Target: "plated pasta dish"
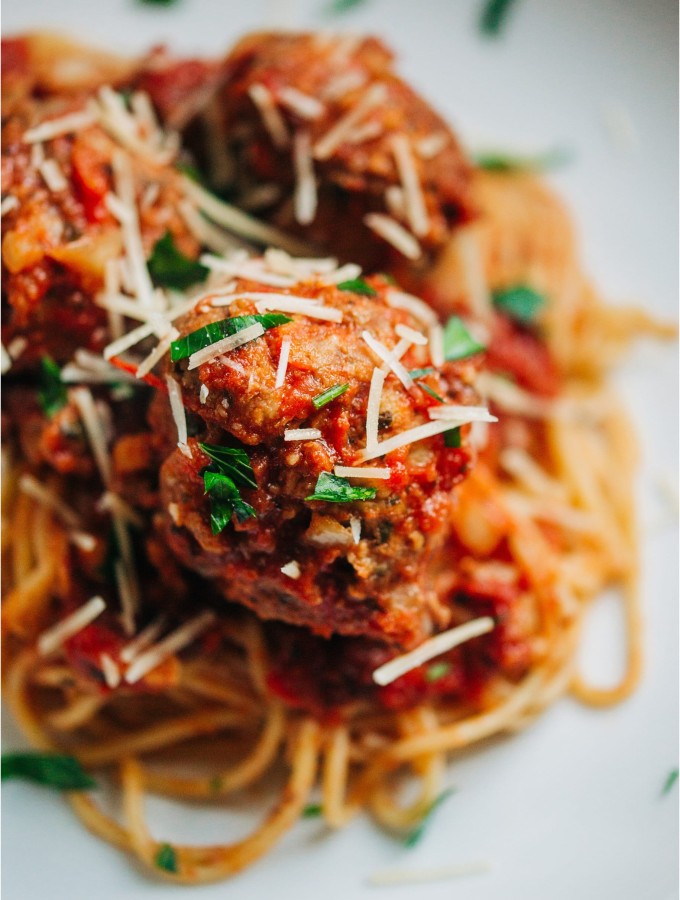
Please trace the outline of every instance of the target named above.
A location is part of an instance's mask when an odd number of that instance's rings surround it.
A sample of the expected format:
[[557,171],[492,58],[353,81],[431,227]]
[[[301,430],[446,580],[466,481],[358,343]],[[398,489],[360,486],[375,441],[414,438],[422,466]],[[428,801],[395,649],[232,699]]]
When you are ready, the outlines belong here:
[[[20,776],[59,787],[87,829],[141,861],[155,876],[191,884],[225,879],[257,861],[303,816],[318,816],[333,830],[367,813],[384,829],[413,840],[442,795],[447,765],[463,747],[521,729],[565,693],[593,707],[614,704],[634,691],[642,665],[635,514],[635,435],[606,375],[635,337],[674,334],[640,310],[607,307],[583,270],[570,217],[529,160],[469,156],[451,128],[399,75],[392,53],[378,38],[322,33],[248,34],[218,59],[179,58],[159,47],[140,58],[122,58],[53,34],[34,33],[3,40],[2,256],[3,268],[3,687],[5,699],[35,752],[5,757],[2,777]],[[221,845],[182,845],[149,827],[144,811],[147,794],[220,805],[257,784],[273,785],[257,829]],[[627,669],[619,685],[607,689],[588,684],[575,662],[588,605],[608,586],[618,587],[626,615]],[[120,788],[122,815],[114,817],[92,789],[107,776]]]

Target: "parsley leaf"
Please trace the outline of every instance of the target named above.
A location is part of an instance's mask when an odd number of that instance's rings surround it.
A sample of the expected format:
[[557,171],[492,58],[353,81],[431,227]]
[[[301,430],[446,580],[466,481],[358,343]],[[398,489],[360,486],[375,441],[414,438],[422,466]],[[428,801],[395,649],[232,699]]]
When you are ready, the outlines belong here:
[[377,295],[376,290],[369,285],[364,279],[358,278],[339,283],[337,286],[339,290],[348,291],[358,294],[372,297]]
[[313,405],[318,410],[343,394],[349,387],[349,383],[345,383],[343,386],[339,384],[331,387],[314,397],[312,400]]
[[359,487],[351,485],[347,479],[327,472],[322,472],[318,477],[314,493],[306,497],[305,500],[319,500],[329,502],[348,502],[369,500],[375,498],[377,490],[371,487]]
[[71,756],[53,753],[17,752],[2,755],[1,766],[1,780],[18,778],[62,790],[82,790],[96,787],[96,781],[83,770],[78,760]]
[[187,358],[194,353],[244,329],[257,323],[261,324],[265,330],[284,324],[291,321],[290,317],[281,314],[269,313],[261,315],[246,315],[229,318],[208,324],[171,343],[171,361],[176,361]]
[[499,36],[505,26],[509,12],[515,0],[485,0],[480,20],[480,30],[485,34],[491,36]]
[[159,848],[154,859],[155,864],[158,868],[173,874],[178,873],[178,868],[177,855],[175,850],[169,843],[162,843]]
[[433,683],[439,680],[449,673],[451,669],[451,664],[447,661],[440,661],[431,664],[427,669],[425,673],[425,681],[428,683]]
[[445,432],[444,433],[444,439],[445,447],[450,448],[461,448],[461,434],[460,425]]
[[444,355],[446,360],[450,361],[465,358],[473,355],[484,350],[484,346],[480,344],[473,338],[460,318],[454,315],[450,317],[444,329],[443,341],[444,345]]
[[148,262],[149,272],[155,284],[179,290],[184,290],[196,283],[204,281],[209,273],[209,269],[198,262],[187,257],[176,247],[171,233],[166,231],[165,235],[157,241]]
[[541,172],[564,165],[572,159],[572,154],[564,148],[556,148],[540,154],[529,156],[524,156],[499,152],[484,152],[472,155],[477,167],[485,170],[505,173],[518,172]]
[[359,6],[368,1],[366,0],[331,0],[328,7],[328,14],[340,14],[346,12]]
[[426,367],[428,368],[423,368],[411,370],[409,372],[410,377],[414,380],[425,376],[431,374],[435,373],[435,368],[431,367]]
[[251,464],[247,454],[243,449],[223,447],[223,446],[200,443],[200,448],[216,465],[218,471],[232,479],[237,486],[257,488],[257,484]]
[[455,789],[451,788],[442,792],[428,807],[418,825],[408,833],[404,840],[404,845],[408,847],[412,847],[419,843],[423,836],[426,828],[430,821],[432,816],[445,800],[455,793]]
[[435,391],[427,385],[421,381],[417,381],[418,386],[423,390],[429,395],[439,402],[444,404],[444,399]]
[[678,780],[679,774],[678,767],[670,771],[664,783],[662,790],[662,796],[668,795]]
[[55,361],[50,356],[43,356],[40,365],[38,399],[43,412],[50,418],[67,404],[67,391],[61,379],[61,370]]
[[508,317],[522,324],[527,324],[533,321],[546,302],[544,297],[529,287],[520,285],[503,291],[494,292],[493,297],[494,306]]
[[242,499],[238,488],[229,476],[207,469],[203,473],[205,493],[210,495],[211,509],[211,528],[214,535],[219,534],[229,524],[234,513],[240,523],[251,517],[256,517],[256,513],[253,507]]
[[309,804],[302,810],[302,818],[313,818],[320,817],[323,813],[323,807],[319,804]]

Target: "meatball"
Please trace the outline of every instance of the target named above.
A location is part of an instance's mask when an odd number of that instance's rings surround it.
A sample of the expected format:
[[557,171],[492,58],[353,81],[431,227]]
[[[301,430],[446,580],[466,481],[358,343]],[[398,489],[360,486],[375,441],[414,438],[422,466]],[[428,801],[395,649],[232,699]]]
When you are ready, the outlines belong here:
[[[321,635],[362,635],[401,646],[411,646],[448,623],[447,591],[450,587],[446,546],[455,505],[455,485],[464,478],[474,454],[467,442],[453,447],[441,432],[385,453],[367,451],[367,413],[371,388],[384,379],[376,435],[381,442],[430,421],[430,409],[443,404],[475,405],[476,360],[460,360],[432,367],[429,344],[415,332],[423,327],[409,311],[394,306],[395,290],[382,276],[338,286],[312,278],[283,291],[240,278],[225,295],[204,299],[177,326],[181,335],[168,374],[180,383],[190,437],[173,451],[176,435],[166,400],[159,396],[152,411],[152,430],[167,437],[160,475],[161,511],[159,518],[172,551],[184,565],[215,581],[226,598],[253,608],[259,617],[304,626]],[[264,308],[290,308],[291,299],[312,313],[289,312],[257,338],[200,364],[197,359],[177,358],[208,329],[227,319],[246,324]],[[210,486],[223,470],[220,461],[240,453],[247,457],[248,479],[242,480],[239,500],[215,528],[217,497]],[[374,348],[395,351],[398,372],[420,370],[406,388],[392,370],[378,370],[383,363]],[[282,351],[289,354],[282,384],[280,363]],[[370,467],[351,478],[350,467]]]
[[232,51],[225,63],[226,82],[222,93],[224,137],[235,162],[235,184],[241,195],[235,202],[249,204],[253,195],[262,199],[271,188],[271,206],[261,211],[278,225],[302,233],[315,244],[375,270],[385,266],[391,257],[402,258],[397,250],[368,228],[374,215],[391,218],[412,249],[406,254],[412,258],[443,245],[452,227],[470,214],[469,181],[471,169],[454,135],[442,119],[393,71],[391,52],[377,39],[307,34],[261,33],[246,37]]
[[[106,196],[117,191],[111,163],[123,154],[132,178],[143,250],[147,258],[163,235],[170,233],[177,248],[188,256],[197,256],[199,245],[176,210],[182,198],[180,176],[172,167],[147,161],[120,148],[98,123],[33,145],[25,141],[24,134],[41,123],[83,111],[84,101],[66,95],[45,100],[27,99],[5,121],[2,134],[2,195],[9,207],[2,220],[3,341],[7,346],[18,337],[27,343],[16,364],[18,369],[31,367],[45,353],[64,363],[78,347],[99,350],[109,341],[107,313],[94,300],[103,287],[107,263],[125,256],[125,242],[122,227],[112,212]],[[45,161],[51,167],[46,176]]]

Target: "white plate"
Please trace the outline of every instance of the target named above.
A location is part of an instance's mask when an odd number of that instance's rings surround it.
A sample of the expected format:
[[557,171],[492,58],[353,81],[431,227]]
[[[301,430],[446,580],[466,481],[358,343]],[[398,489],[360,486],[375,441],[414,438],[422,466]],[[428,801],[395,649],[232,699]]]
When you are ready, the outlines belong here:
[[[653,313],[677,316],[677,151],[676,64],[677,8],[673,0],[519,0],[499,40],[481,39],[476,26],[481,0],[372,0],[334,20],[320,13],[327,0],[234,3],[223,0],[181,0],[171,8],[144,6],[131,0],[58,0],[5,0],[3,33],[34,27],[54,26],[121,50],[140,50],[164,39],[179,51],[218,52],[247,30],[277,25],[371,31],[384,37],[399,52],[401,71],[447,116],[472,148],[482,142],[510,148],[570,147],[576,160],[553,177],[579,222],[586,265],[607,296],[642,300]],[[421,845],[409,852],[361,819],[339,834],[322,835],[314,822],[301,823],[267,859],[226,885],[186,890],[182,896],[239,900],[275,896],[331,900],[378,896],[364,881],[369,872],[391,866],[414,868],[483,860],[492,866],[488,874],[428,886],[384,889],[385,896],[487,900],[504,897],[528,900],[667,900],[677,893],[677,790],[661,799],[663,781],[678,761],[677,594],[677,509],[661,500],[660,481],[677,477],[677,367],[673,348],[641,346],[617,376],[636,418],[643,445],[643,470],[640,477],[646,631],[646,668],[641,689],[624,705],[600,713],[565,699],[526,732],[471,752],[451,766],[449,779],[459,790],[438,813]],[[11,783],[3,788],[3,884],[5,900],[154,898],[180,896],[180,889],[147,879],[114,850],[84,832],[58,795],[23,784]],[[615,603],[604,600],[587,643],[586,663],[596,677],[613,680],[621,661]],[[246,822],[217,811],[194,819],[182,808],[160,805],[165,836],[198,840],[200,836],[228,839]],[[615,141],[606,122],[626,110],[635,131],[629,143]],[[8,748],[22,743],[10,722],[3,735]]]

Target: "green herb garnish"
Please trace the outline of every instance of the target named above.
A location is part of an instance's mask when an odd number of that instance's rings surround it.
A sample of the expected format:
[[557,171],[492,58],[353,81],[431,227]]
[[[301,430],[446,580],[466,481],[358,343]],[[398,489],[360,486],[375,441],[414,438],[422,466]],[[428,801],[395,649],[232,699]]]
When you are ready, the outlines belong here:
[[485,0],[479,23],[480,29],[485,35],[492,36],[498,36],[502,31],[505,26],[510,10],[515,0]]
[[329,14],[340,14],[346,12],[359,6],[368,1],[366,0],[331,0],[328,6],[327,10]]
[[450,448],[461,448],[461,434],[460,425],[445,432],[444,433],[444,439],[445,447]]
[[50,356],[43,356],[40,364],[38,400],[45,415],[50,418],[67,404],[67,391],[61,379],[61,370],[55,361]]
[[211,526],[213,534],[219,534],[230,522],[234,513],[240,523],[257,515],[254,508],[241,498],[240,487],[258,488],[254,473],[246,452],[242,449],[201,443],[200,448],[213,462],[203,470],[204,492],[210,496],[211,514]]
[[426,828],[430,821],[434,813],[441,805],[446,800],[455,792],[455,789],[451,788],[442,792],[428,807],[418,825],[408,833],[404,840],[404,845],[408,847],[412,847],[419,843],[423,836]]
[[433,683],[439,680],[450,672],[451,668],[451,664],[446,661],[438,661],[440,662],[433,663],[428,667],[425,673],[425,679],[427,683]]
[[563,148],[556,148],[540,154],[526,156],[492,151],[473,154],[473,158],[477,166],[485,170],[505,173],[518,172],[541,172],[559,167],[571,161],[573,155],[567,150]]
[[234,513],[240,523],[257,515],[253,507],[242,499],[238,488],[231,478],[219,472],[205,470],[203,474],[204,480],[204,492],[210,496],[211,510],[211,525],[212,533],[218,535],[230,522]]
[[534,320],[538,312],[542,309],[546,302],[544,297],[529,287],[520,285],[503,291],[494,292],[493,297],[494,306],[502,313],[521,324],[529,324]]
[[261,315],[248,315],[229,318],[211,323],[171,343],[171,360],[176,361],[187,358],[194,353],[242,330],[257,323],[261,324],[265,330],[293,321],[289,317],[281,314],[269,313]]
[[257,488],[257,484],[251,464],[247,454],[243,449],[223,447],[223,446],[200,443],[200,448],[215,464],[212,468],[229,477],[239,486]]
[[141,4],[146,5],[164,6],[168,6],[175,5],[179,0],[138,0]]
[[432,366],[427,368],[423,368],[411,370],[409,372],[410,377],[414,380],[425,376],[430,374],[434,374],[436,370]]
[[370,297],[377,296],[376,290],[369,285],[364,279],[357,278],[337,284],[337,288],[340,290],[347,291]]
[[349,382],[342,385],[339,384],[331,387],[314,397],[312,400],[313,405],[318,410],[343,394],[349,387]]
[[155,284],[179,290],[184,290],[196,283],[204,281],[207,277],[210,270],[200,263],[185,256],[176,246],[171,233],[167,230],[165,235],[157,241],[148,262],[149,272]]
[[323,807],[319,804],[309,804],[303,809],[302,814],[302,818],[315,818],[319,817],[323,815]]
[[418,386],[423,390],[429,395],[439,402],[444,404],[444,399],[435,391],[427,385],[421,381],[417,381]]
[[678,767],[670,771],[664,783],[662,790],[662,796],[668,795],[678,780],[679,774]]
[[72,756],[54,753],[16,752],[2,755],[1,766],[1,780],[18,778],[62,790],[84,790],[96,787],[96,781],[83,770],[79,761]]
[[376,488],[354,486],[345,478],[323,471],[319,476],[315,488],[314,493],[306,497],[305,501],[318,500],[330,502],[342,502],[363,501],[375,498],[377,492]]
[[178,871],[177,855],[175,850],[168,842],[160,845],[158,850],[154,859],[155,864],[158,868],[175,875]]
[[461,319],[455,315],[450,317],[444,329],[443,339],[445,360],[450,361],[465,358],[482,351],[486,348],[476,341],[469,332]]
[[195,182],[201,185],[205,185],[205,180],[201,172],[195,165],[188,163],[179,163],[176,167],[178,171],[179,171]]

